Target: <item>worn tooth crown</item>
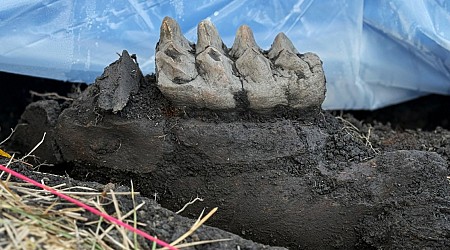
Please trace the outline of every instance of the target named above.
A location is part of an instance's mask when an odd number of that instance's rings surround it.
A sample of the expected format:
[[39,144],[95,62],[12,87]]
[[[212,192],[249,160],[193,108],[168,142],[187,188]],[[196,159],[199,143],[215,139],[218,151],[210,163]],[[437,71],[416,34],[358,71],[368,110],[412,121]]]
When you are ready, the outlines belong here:
[[170,42],[175,43],[182,48],[186,50],[190,49],[189,41],[184,37],[181,31],[181,29],[177,22],[173,19],[169,17],[165,17],[163,20],[160,30],[160,40],[159,45],[163,44],[164,45],[170,43]]
[[245,25],[241,25],[236,33],[236,37],[230,52],[230,55],[236,58],[240,57],[243,53],[244,54],[246,50],[250,48],[256,50],[256,51],[260,51],[260,49],[256,42],[252,31],[249,26]]
[[268,56],[271,60],[272,59],[278,56],[281,51],[285,50],[290,52],[294,54],[299,54],[299,53],[290,40],[283,32],[280,32],[275,38],[270,50],[269,51]]
[[195,59],[190,54],[191,47],[188,40],[182,35],[181,30],[177,22],[173,19],[169,17],[164,17],[160,30],[160,39],[157,46],[156,60],[157,62],[157,74],[163,83],[165,80],[177,83],[178,84],[189,82],[193,80],[198,74],[195,68]]
[[207,20],[203,20],[198,24],[197,33],[198,39],[196,47],[196,54],[198,54],[202,52],[208,47],[213,47],[219,51],[220,53],[224,53],[223,46],[224,48],[224,43],[220,37],[218,32],[216,28],[212,23],[211,21]]
[[255,41],[252,30],[244,24],[238,29],[233,45],[230,50],[225,46],[216,28],[208,19],[199,23],[197,32],[198,36],[198,41],[194,51],[188,40],[182,35],[180,27],[173,18],[165,17],[161,26],[161,37],[156,49],[156,71],[158,88],[174,105],[179,106],[217,110],[249,109],[259,112],[266,113],[271,111],[278,106],[284,106],[296,109],[319,109],[325,97],[325,79],[321,62],[318,56],[312,53],[300,54],[284,33],[277,35],[269,51],[262,51]]

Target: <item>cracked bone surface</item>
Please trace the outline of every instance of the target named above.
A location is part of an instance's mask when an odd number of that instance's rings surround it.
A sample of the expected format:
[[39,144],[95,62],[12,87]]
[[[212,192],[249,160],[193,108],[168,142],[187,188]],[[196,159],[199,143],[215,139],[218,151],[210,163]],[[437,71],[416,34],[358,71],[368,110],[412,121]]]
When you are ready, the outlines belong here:
[[264,51],[256,44],[251,28],[243,24],[237,31],[235,40],[231,49],[227,48],[220,37],[216,28],[208,19],[199,23],[197,30],[198,41],[196,45],[190,44],[182,34],[178,23],[170,17],[165,17],[161,25],[159,42],[156,48],[156,71],[158,88],[174,105],[182,107],[204,108],[214,110],[232,110],[238,108],[248,108],[257,112],[269,112],[279,105],[298,109],[319,108],[324,100],[326,91],[324,74],[321,61],[318,56],[312,53],[299,54],[295,47],[285,34],[281,33],[277,35],[269,51]]

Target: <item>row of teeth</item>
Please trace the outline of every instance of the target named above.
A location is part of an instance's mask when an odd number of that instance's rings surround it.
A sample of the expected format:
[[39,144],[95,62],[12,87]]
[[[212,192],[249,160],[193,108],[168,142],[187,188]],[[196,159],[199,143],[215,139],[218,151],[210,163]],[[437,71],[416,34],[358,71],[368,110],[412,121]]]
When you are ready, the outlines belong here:
[[283,32],[277,35],[269,51],[262,51],[255,41],[252,30],[245,24],[238,29],[232,48],[228,49],[223,42],[215,26],[208,20],[204,20],[199,23],[197,31],[198,39],[197,44],[192,44],[184,37],[178,24],[175,20],[169,17],[165,17],[162,23],[160,31],[160,39],[156,48],[156,69],[158,86],[162,93],[176,105],[217,110],[230,110],[243,107],[262,112],[270,111],[277,106],[287,106],[297,109],[320,107],[325,97],[325,79],[321,62],[318,56],[312,53],[300,54]]

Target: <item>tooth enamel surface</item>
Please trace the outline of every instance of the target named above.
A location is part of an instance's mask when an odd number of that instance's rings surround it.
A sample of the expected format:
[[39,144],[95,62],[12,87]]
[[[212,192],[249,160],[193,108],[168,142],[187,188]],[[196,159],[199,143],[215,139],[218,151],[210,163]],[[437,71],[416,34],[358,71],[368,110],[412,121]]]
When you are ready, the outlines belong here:
[[236,108],[248,108],[256,112],[265,113],[272,111],[276,106],[284,106],[296,109],[319,109],[325,97],[325,78],[321,62],[318,56],[312,53],[300,54],[283,32],[277,35],[269,51],[263,52],[256,43],[251,29],[244,24],[238,29],[231,51],[225,46],[215,26],[208,20],[201,21],[197,28],[198,41],[194,51],[188,40],[182,35],[180,27],[173,19],[166,17],[161,26],[161,37],[156,50],[156,66],[157,84],[162,93],[177,106],[218,110],[232,110]]
[[224,53],[223,49],[224,45],[215,26],[208,20],[204,20],[199,23],[199,24],[197,28],[197,33],[198,39],[196,47],[196,54],[198,54],[202,52],[208,47],[212,47],[219,51],[223,54]]
[[162,79],[168,78],[167,79],[175,83],[185,83],[193,80],[198,74],[195,68],[195,58],[189,51],[191,48],[188,41],[182,34],[179,26],[176,21],[166,16],[163,21],[160,31],[160,39],[157,50],[156,59],[159,77]]
[[181,48],[179,49],[190,50],[191,48],[189,42],[182,34],[181,29],[177,22],[173,19],[169,17],[165,17],[163,20],[160,30],[160,42],[159,46],[163,48],[160,49],[164,49],[164,45],[172,43],[175,43],[177,47]]
[[238,58],[244,54],[246,50],[251,49],[253,49],[257,51],[260,51],[260,49],[256,42],[254,38],[253,33],[249,26],[245,25],[241,25],[236,33],[236,37],[234,41],[233,45],[231,49],[230,54],[232,57]]
[[273,59],[279,55],[281,51],[286,51],[290,52],[294,54],[298,54],[298,52],[288,37],[283,33],[279,33],[275,38],[270,50],[269,49],[268,58]]
[[232,74],[232,66],[233,62],[229,58],[222,54],[215,48],[209,47],[197,56],[196,60],[198,68],[200,74],[206,82],[209,85],[221,87],[232,90],[237,88],[238,91],[240,87],[240,81],[237,77]]
[[250,108],[255,109],[270,109],[277,105],[287,105],[288,103],[284,93],[283,86],[278,85],[273,76],[270,65],[270,61],[259,52],[251,48],[245,51],[236,61],[236,67],[243,80],[243,88],[247,91]]

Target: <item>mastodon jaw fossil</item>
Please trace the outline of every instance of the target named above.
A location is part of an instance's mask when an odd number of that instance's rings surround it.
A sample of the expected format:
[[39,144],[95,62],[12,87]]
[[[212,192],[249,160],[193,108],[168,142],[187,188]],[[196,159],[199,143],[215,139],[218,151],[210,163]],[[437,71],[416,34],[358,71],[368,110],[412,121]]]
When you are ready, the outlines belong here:
[[176,105],[198,108],[205,108],[215,110],[231,110],[237,108],[247,108],[259,112],[267,112],[278,106],[286,106],[296,109],[319,108],[325,97],[325,78],[321,62],[318,56],[312,53],[299,54],[295,47],[285,34],[281,33],[277,35],[271,47],[268,51],[261,50],[255,41],[252,30],[247,25],[242,25],[237,31],[235,40],[231,49],[227,48],[220,37],[216,27],[208,20],[201,21],[198,25],[198,41],[196,46],[190,43],[182,34],[178,23],[170,17],[165,17],[161,25],[159,42],[156,48],[156,62],[157,84],[162,93]]

